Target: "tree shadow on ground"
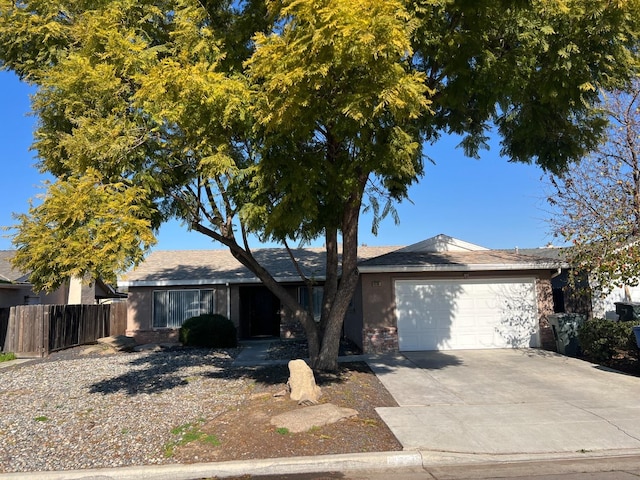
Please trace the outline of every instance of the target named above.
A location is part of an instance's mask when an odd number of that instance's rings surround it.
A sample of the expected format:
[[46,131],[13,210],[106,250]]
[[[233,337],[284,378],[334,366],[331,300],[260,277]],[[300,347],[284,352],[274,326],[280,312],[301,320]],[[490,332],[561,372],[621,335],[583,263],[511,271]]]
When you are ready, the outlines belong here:
[[[206,349],[194,349],[186,347],[168,351],[153,352],[143,356],[137,356],[130,361],[131,371],[91,384],[90,393],[104,395],[122,393],[129,395],[156,394],[168,391],[188,384],[190,377],[196,375],[203,378],[234,380],[244,379],[264,387],[279,385],[286,385],[289,375],[288,366],[279,364],[262,366],[234,366],[232,352]],[[369,368],[364,362],[341,365],[339,372],[316,374],[316,381],[319,386],[334,383],[346,382],[349,370],[363,370]],[[197,368],[195,372],[189,369]]]
[[446,352],[440,351],[417,351],[392,354],[384,354],[375,356],[371,356],[369,360],[376,374],[392,373],[396,371],[400,368],[421,370],[428,371],[439,370],[448,367],[463,365],[463,361],[451,351]]

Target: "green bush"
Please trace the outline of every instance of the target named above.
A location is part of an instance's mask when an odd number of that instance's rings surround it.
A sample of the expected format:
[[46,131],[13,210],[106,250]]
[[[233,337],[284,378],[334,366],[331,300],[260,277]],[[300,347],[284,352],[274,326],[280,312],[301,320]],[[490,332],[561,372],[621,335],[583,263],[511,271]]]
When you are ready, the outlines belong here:
[[584,323],[578,330],[578,336],[581,348],[584,354],[589,357],[598,362],[605,362],[613,358],[613,356],[621,352],[630,351],[634,352],[638,349],[632,327],[637,324],[634,322],[617,322],[609,320],[598,319],[594,319]]
[[179,338],[181,343],[188,346],[194,346],[212,348],[232,348],[237,346],[237,333],[233,322],[222,315],[216,314],[204,314],[202,315],[190,318],[185,321],[179,331]]
[[4,353],[0,352],[0,362],[2,362],[14,360],[17,358],[15,354],[11,352],[8,352]]

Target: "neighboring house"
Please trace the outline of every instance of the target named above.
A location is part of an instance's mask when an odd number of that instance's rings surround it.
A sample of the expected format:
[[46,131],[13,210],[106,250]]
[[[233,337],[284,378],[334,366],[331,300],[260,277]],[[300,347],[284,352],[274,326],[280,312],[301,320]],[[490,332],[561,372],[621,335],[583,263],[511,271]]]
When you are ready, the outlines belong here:
[[[471,348],[540,347],[553,348],[554,342],[545,317],[554,311],[551,279],[561,266],[559,260],[488,249],[443,235],[407,247],[359,247],[360,282],[345,321],[344,333],[367,352],[410,350],[439,350]],[[300,334],[300,326],[290,319],[278,300],[253,274],[235,260],[228,250],[154,252],[136,269],[119,282],[119,286],[129,288],[127,333],[141,342],[175,339],[180,323],[190,316],[209,311],[225,315],[237,325],[241,339],[266,336],[292,337]],[[285,249],[260,249],[253,253],[276,279],[306,304],[313,299],[315,308],[322,293],[320,286],[309,299]],[[322,285],[324,270],[324,248],[294,250],[304,273]]]
[[[595,318],[603,318],[611,320],[618,320],[619,316],[616,312],[616,302],[628,302],[624,287],[614,287],[611,292],[604,296],[603,297],[594,295],[592,303],[592,316]],[[627,287],[632,302],[640,302],[640,285]]]
[[584,314],[588,318],[599,318],[618,321],[619,317],[616,311],[616,303],[629,301],[625,293],[629,294],[632,302],[640,302],[640,285],[623,287],[616,286],[606,295],[601,295],[590,287],[588,273],[583,273],[573,280],[578,284],[573,286],[569,279],[570,266],[566,258],[568,248],[556,247],[549,247],[545,248],[520,250],[520,253],[541,257],[557,259],[562,263],[562,269],[552,277],[552,284],[554,295],[555,312],[567,312]]
[[570,280],[570,276],[571,266],[568,262],[567,257],[568,248],[562,247],[547,246],[546,247],[531,249],[517,249],[518,253],[557,261],[559,268],[552,276],[551,280],[555,313],[580,313],[591,319],[594,306],[592,303],[592,296],[587,279],[586,275],[574,272],[575,279]]
[[114,299],[127,297],[117,292],[110,286],[99,280],[90,284],[75,278],[65,282],[63,286],[51,293],[35,292],[29,281],[29,274],[15,269],[10,263],[15,251],[7,250],[0,250],[0,308],[6,308],[19,305],[51,304],[95,304]]

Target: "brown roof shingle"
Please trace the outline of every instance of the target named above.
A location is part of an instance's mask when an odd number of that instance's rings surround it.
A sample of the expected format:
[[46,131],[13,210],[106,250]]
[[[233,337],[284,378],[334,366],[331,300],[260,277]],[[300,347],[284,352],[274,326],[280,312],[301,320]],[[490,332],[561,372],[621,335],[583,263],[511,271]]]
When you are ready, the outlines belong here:
[[[213,249],[211,250],[192,250],[154,251],[135,269],[124,277],[119,285],[126,286],[151,284],[155,285],[170,284],[198,284],[259,282],[254,274],[236,260],[228,249]],[[265,248],[253,250],[254,257],[280,282],[300,280],[286,249],[282,248]],[[305,275],[311,278],[324,279],[325,269],[325,248],[306,248],[291,250]],[[359,247],[359,259],[364,260],[387,253],[400,247]]]
[[362,262],[359,267],[361,271],[423,271],[442,270],[459,271],[478,270],[523,270],[557,268],[561,264],[556,260],[500,250],[479,250],[475,251],[424,252],[396,251]]
[[5,282],[28,283],[28,274],[14,268],[11,262],[11,260],[16,252],[12,250],[0,250],[0,282]]

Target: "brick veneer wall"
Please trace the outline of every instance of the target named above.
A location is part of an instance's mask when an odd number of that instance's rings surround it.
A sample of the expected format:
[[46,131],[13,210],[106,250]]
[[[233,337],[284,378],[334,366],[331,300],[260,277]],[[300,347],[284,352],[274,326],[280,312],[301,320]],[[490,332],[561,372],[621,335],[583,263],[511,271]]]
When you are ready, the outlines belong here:
[[554,313],[553,302],[553,293],[550,281],[546,280],[536,279],[536,286],[539,321],[539,332],[540,348],[551,351],[556,351],[556,345],[552,329],[547,320],[547,315]]
[[372,353],[376,354],[383,353],[394,353],[399,351],[399,347],[397,329],[396,327],[383,327],[379,328],[365,328],[363,332],[363,353]]
[[128,331],[125,335],[133,337],[138,345],[153,343],[177,343],[179,340],[179,329],[162,329],[160,330],[146,330]]
[[540,342],[540,348],[550,351],[556,351],[557,348],[552,328],[549,324],[547,318],[541,318],[539,322]]
[[280,339],[303,339],[307,337],[305,333],[302,325],[299,321],[283,316],[280,323]]

